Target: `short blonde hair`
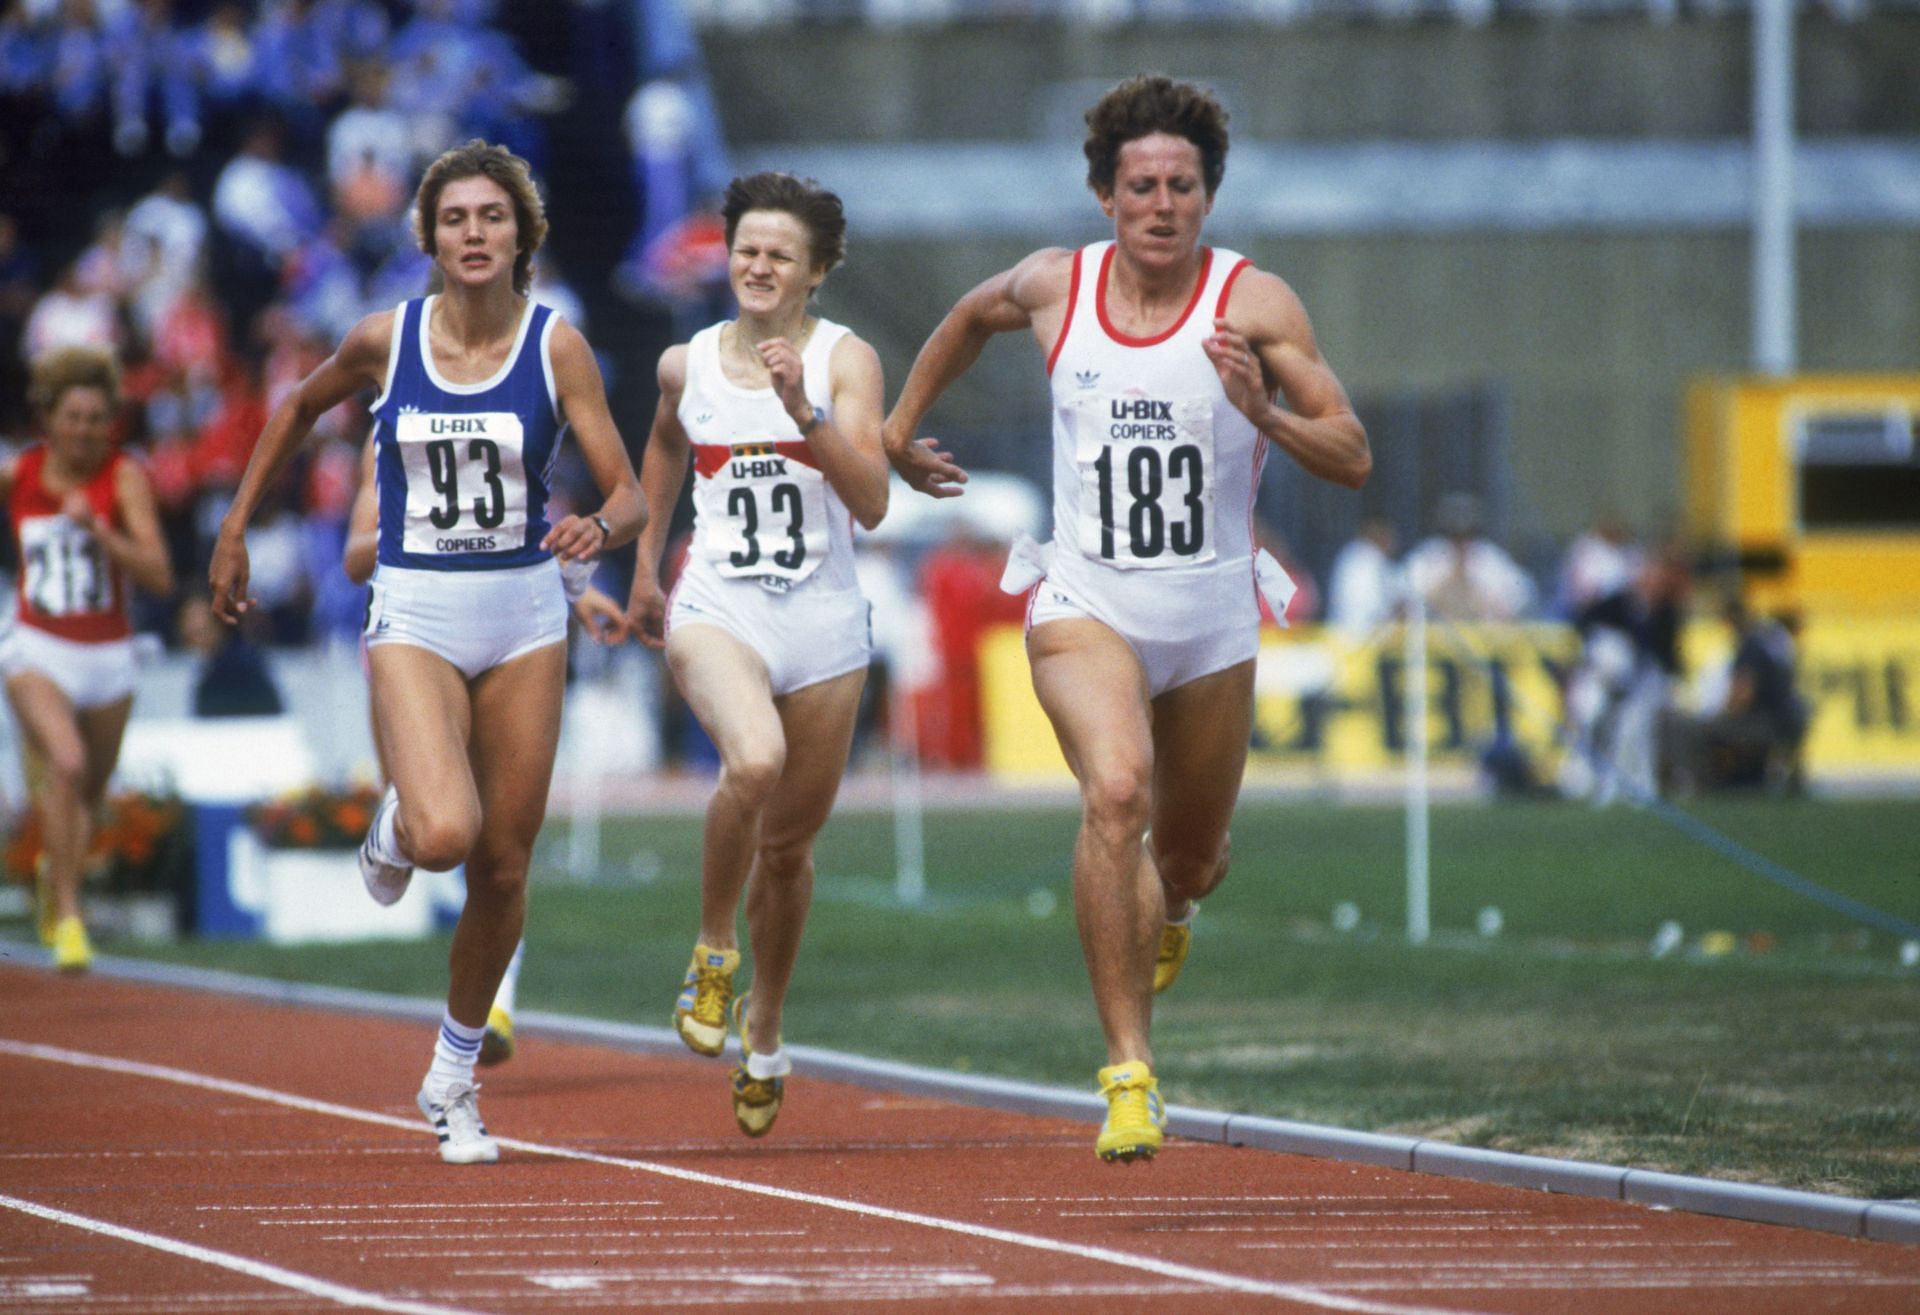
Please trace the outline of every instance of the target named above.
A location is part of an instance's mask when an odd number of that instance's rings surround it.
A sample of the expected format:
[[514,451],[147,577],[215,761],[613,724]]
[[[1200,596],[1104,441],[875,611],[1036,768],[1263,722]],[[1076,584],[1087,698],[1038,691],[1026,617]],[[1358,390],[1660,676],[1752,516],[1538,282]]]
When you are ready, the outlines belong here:
[[43,420],[54,412],[66,393],[75,388],[96,388],[106,393],[110,410],[117,410],[120,403],[120,373],[113,355],[101,348],[69,347],[47,352],[33,362],[27,400]]
[[534,254],[543,244],[548,231],[545,208],[527,162],[504,147],[477,138],[445,152],[427,168],[417,191],[411,215],[412,229],[422,252],[434,256],[434,219],[442,192],[450,183],[472,177],[487,177],[499,185],[511,199],[518,232],[519,249],[512,274],[515,291],[526,295],[532,283],[531,265]]

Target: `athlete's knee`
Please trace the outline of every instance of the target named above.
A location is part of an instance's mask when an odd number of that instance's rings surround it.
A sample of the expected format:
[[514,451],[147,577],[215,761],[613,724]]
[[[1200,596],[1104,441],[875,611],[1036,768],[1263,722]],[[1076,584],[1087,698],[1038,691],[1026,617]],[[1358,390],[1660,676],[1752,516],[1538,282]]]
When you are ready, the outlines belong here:
[[1200,900],[1220,886],[1229,868],[1231,844],[1229,837],[1223,836],[1216,846],[1196,850],[1154,845],[1155,865],[1170,896],[1186,900]]
[[88,793],[89,775],[84,751],[78,744],[51,747],[43,755],[48,782],[84,801]]
[[1094,825],[1127,829],[1137,834],[1145,831],[1151,800],[1151,773],[1145,763],[1120,762],[1090,770],[1082,780],[1082,800],[1087,821]]
[[757,854],[757,871],[765,878],[783,882],[793,880],[810,866],[814,836],[811,832],[784,834],[763,834]]
[[722,786],[743,805],[756,808],[764,806],[776,787],[784,770],[785,762],[785,747],[777,742],[749,746],[728,757],[723,765]]
[[400,823],[406,857],[417,867],[433,871],[445,871],[457,867],[468,859],[477,840],[479,819],[455,811],[422,809],[410,813],[402,800]]
[[489,907],[502,907],[525,897],[528,866],[527,857],[492,853],[482,856],[477,850],[466,862],[466,884],[469,902],[483,904]]

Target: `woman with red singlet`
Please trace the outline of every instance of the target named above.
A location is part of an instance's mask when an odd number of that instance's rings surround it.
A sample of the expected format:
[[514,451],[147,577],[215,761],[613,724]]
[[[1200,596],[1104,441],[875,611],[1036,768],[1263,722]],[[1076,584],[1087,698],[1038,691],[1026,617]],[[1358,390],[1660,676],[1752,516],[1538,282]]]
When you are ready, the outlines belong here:
[[45,833],[39,888],[41,936],[53,947],[55,966],[64,971],[85,971],[93,957],[79,902],[80,865],[90,838],[92,817],[117,762],[134,695],[135,671],[127,583],[161,596],[173,591],[173,574],[149,480],[139,464],[113,446],[109,432],[120,401],[118,369],[109,353],[73,347],[49,353],[33,364],[30,397],[45,437],[0,471],[0,496],[6,502],[20,560],[15,622],[0,643],[0,672],[32,762],[40,769],[36,796]]

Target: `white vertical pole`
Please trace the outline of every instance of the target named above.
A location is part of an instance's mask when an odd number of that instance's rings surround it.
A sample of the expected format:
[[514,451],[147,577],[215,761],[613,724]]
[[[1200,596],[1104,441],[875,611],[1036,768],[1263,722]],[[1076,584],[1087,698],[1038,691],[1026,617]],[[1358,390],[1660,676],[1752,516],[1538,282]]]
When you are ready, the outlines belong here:
[[1404,697],[1406,716],[1405,732],[1407,940],[1416,946],[1427,942],[1430,930],[1429,885],[1429,751],[1428,730],[1427,623],[1424,601],[1417,590],[1408,589],[1408,615],[1404,638]]
[[603,875],[602,862],[601,827],[603,807],[599,774],[592,769],[587,746],[588,738],[576,725],[571,760],[570,782],[569,877],[599,881]]
[[903,905],[918,905],[925,897],[924,847],[924,824],[921,768],[918,750],[917,723],[910,691],[902,689],[894,695],[890,730],[896,742],[890,755],[896,867],[895,890],[897,901]]
[[1753,146],[1751,351],[1753,369],[1766,375],[1785,375],[1797,369],[1797,271],[1794,192],[1794,90],[1795,36],[1792,0],[1755,0],[1753,11]]

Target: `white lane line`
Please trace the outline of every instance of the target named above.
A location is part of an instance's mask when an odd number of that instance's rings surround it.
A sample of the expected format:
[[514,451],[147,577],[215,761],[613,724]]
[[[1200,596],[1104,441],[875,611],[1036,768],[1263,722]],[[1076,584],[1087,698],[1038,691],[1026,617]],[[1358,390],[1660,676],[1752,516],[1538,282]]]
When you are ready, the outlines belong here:
[[[1131,1254],[1110,1248],[1086,1245],[720,1176],[675,1166],[496,1136],[499,1146],[526,1153],[639,1171],[675,1180],[925,1228],[1132,1269],[1215,1288],[1292,1301],[1307,1306],[1362,1315],[1474,1315],[1462,1310],[1360,1299],[1301,1284],[1268,1281]],[[428,1135],[433,1131],[418,1119],[406,1119],[183,1070],[0,1037],[0,1053],[169,1082],[329,1116]]]
[[91,1218],[0,1193],[0,1206],[43,1219],[229,1270],[310,1296],[353,1308],[389,1312],[399,1315],[476,1315],[464,1309],[397,1299],[327,1281],[246,1258]]
[[503,1210],[542,1210],[564,1208],[662,1207],[665,1201],[645,1199],[626,1201],[592,1201],[546,1200],[535,1202],[498,1202],[364,1203],[322,1203],[287,1205],[202,1204],[194,1207],[195,1211],[282,1212],[424,1210],[440,1211],[478,1209],[490,1214]]

